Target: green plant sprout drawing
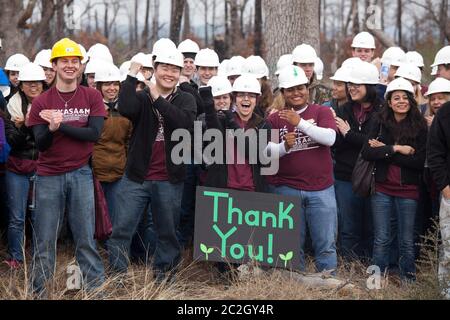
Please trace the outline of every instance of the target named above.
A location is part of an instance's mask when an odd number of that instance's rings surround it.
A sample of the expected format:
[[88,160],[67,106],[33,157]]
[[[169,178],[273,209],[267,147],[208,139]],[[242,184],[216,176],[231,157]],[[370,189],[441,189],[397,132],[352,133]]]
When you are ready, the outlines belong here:
[[208,255],[211,254],[214,250],[214,248],[208,248],[205,244],[201,243],[203,244],[200,244],[200,248],[202,252],[206,255],[206,259],[208,262]]
[[286,269],[287,267],[287,265],[288,261],[292,260],[293,256],[293,252],[292,251],[288,252],[286,255],[280,254],[279,253],[279,257],[284,261],[284,265]]

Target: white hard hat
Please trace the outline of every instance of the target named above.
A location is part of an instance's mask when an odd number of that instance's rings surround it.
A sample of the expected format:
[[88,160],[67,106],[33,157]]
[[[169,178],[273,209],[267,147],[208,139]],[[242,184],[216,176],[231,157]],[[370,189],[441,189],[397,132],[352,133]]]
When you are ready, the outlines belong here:
[[231,93],[233,90],[232,86],[230,82],[227,77],[221,76],[214,76],[209,80],[208,84],[211,88],[213,97],[215,97]]
[[218,68],[218,76],[222,76],[226,77],[228,76],[227,72],[228,64],[230,60],[231,59],[224,59],[220,64]]
[[314,65],[314,72],[316,73],[316,77],[319,81],[323,79],[324,67],[323,61],[318,57]]
[[438,71],[438,66],[434,66],[433,68],[432,66],[431,76],[436,76]]
[[260,95],[261,95],[261,87],[260,83],[257,78],[249,74],[245,74],[243,75],[242,75],[236,79],[233,85],[233,92],[241,92],[254,93]]
[[98,44],[95,44],[88,50],[87,55],[88,55],[90,59],[98,60],[102,60],[107,62],[113,64],[113,58],[111,53],[109,49],[106,45],[100,43],[96,43]]
[[343,66],[336,71],[333,77],[330,77],[330,80],[344,82],[349,82],[352,68],[348,67],[349,66],[345,67]]
[[154,45],[153,44],[152,56],[157,56],[167,50],[175,49],[177,48],[174,42],[171,40],[167,38],[162,38],[157,41],[156,41]]
[[420,68],[424,67],[424,61],[423,56],[419,53],[415,51],[410,51],[406,53],[406,63],[412,64]]
[[96,72],[95,73],[95,82],[118,82],[122,81],[122,76],[120,70],[115,65],[111,64],[102,64],[102,66],[98,68]]
[[275,73],[276,77],[277,76],[280,74],[281,70],[288,66],[293,64],[293,55],[291,54],[284,54],[286,55],[282,55],[278,60],[277,65],[277,70]]
[[438,66],[444,64],[450,64],[450,46],[446,46],[438,51],[436,55],[434,63],[430,66],[433,67]]
[[366,32],[361,32],[354,37],[353,42],[351,46],[353,48],[357,48],[374,49],[376,48],[375,44],[375,40],[373,36],[370,33]]
[[219,67],[220,65],[219,58],[216,52],[213,50],[207,48],[199,51],[196,56],[194,63],[196,66],[207,67]]
[[173,65],[182,68],[184,67],[184,57],[182,53],[175,47],[176,48],[167,49],[162,52],[158,53],[155,60],[155,64],[158,63]]
[[45,50],[41,50],[36,56],[34,60],[34,63],[46,68],[52,68],[52,64],[50,61],[51,53],[51,49],[43,49]]
[[80,49],[83,57],[83,60],[81,60],[81,64],[86,64],[88,62],[89,58],[88,54],[87,54],[86,50],[83,45],[79,44]]
[[189,39],[187,39],[185,40],[179,44],[178,49],[181,53],[197,53],[201,50],[200,49],[197,43]]
[[379,83],[379,73],[378,68],[374,65],[369,62],[361,61],[355,64],[350,73],[349,81],[348,82],[356,84],[360,84],[375,85]]
[[385,95],[385,99],[386,98],[390,92],[399,91],[405,91],[414,94],[414,88],[410,81],[407,80],[403,78],[397,78],[388,84]]
[[150,56],[141,52],[132,57],[131,62],[136,62],[142,64],[143,67],[152,68],[153,68],[152,59]]
[[352,57],[347,59],[343,62],[341,67],[346,67],[353,68],[353,67],[363,61],[358,57]]
[[406,62],[406,53],[399,47],[390,47],[384,52],[382,57],[381,60],[382,64],[397,66],[400,66],[401,64]]
[[21,54],[14,54],[8,58],[4,69],[7,71],[20,71],[20,68],[24,65],[30,62],[28,58],[25,55]]
[[110,65],[111,63],[104,60],[99,59],[95,58],[91,58],[87,64],[84,73],[87,74],[95,74],[97,70],[101,68],[105,65]]
[[293,54],[293,62],[296,63],[315,63],[315,62],[317,58],[318,57],[315,49],[311,46],[307,44],[301,44],[295,48],[292,54]]
[[294,65],[289,65],[281,70],[278,78],[279,80],[279,87],[283,89],[286,89],[301,85],[305,85],[309,83],[309,81],[305,74],[305,73],[302,68],[299,67]]
[[226,73],[227,77],[230,76],[235,76],[242,75],[243,71],[243,67],[246,62],[245,58],[241,56],[233,56],[229,61],[226,66]]
[[265,77],[269,78],[269,70],[265,62],[262,57],[253,55],[248,57],[242,67],[242,71],[243,75],[244,73],[252,75],[258,79],[264,78]]
[[425,96],[429,96],[436,93],[450,93],[450,81],[444,78],[436,78],[435,80],[431,82],[428,88],[428,90],[425,94]]
[[19,71],[19,74],[18,81],[42,81],[46,80],[46,78],[45,73],[43,69],[40,65],[30,62],[24,65],[23,65]]
[[402,77],[402,78],[414,81],[420,84],[421,83],[422,73],[420,69],[416,66],[411,64],[407,64],[405,63],[400,66],[395,74],[395,77]]

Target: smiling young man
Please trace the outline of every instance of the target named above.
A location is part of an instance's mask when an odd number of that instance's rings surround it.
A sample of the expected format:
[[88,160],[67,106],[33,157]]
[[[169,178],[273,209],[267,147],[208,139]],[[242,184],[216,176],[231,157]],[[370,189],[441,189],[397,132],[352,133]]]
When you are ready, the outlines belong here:
[[274,143],[284,142],[285,150],[281,150],[280,168],[277,175],[268,177],[270,188],[273,193],[301,197],[303,205],[300,214],[301,249],[300,254],[301,268],[305,269],[304,249],[306,229],[308,225],[315,254],[316,266],[318,272],[336,270],[337,266],[336,244],[337,222],[337,212],[334,188],[333,169],[330,147],[335,143],[337,129],[334,118],[330,108],[308,103],[309,96],[308,79],[302,69],[296,66],[288,66],[281,71],[279,76],[280,88],[286,103],[285,109],[269,116],[268,121],[272,128],[280,130],[280,140]]
[[374,37],[370,33],[366,32],[361,32],[354,37],[351,47],[352,47],[352,56],[357,57],[366,62],[371,62],[374,56],[376,47]]
[[94,238],[95,222],[95,212],[92,170],[89,164],[95,142],[99,139],[106,114],[101,94],[95,90],[78,85],[78,77],[83,56],[77,43],[66,38],[59,41],[53,46],[51,59],[56,75],[56,85],[32,101],[33,102],[27,126],[31,126],[40,152],[37,165],[36,192],[36,206],[33,226],[34,236],[34,250],[32,274],[32,290],[43,298],[46,281],[52,277],[55,269],[57,236],[66,211],[68,215],[68,221],[73,234],[77,260],[83,276],[83,282],[87,289],[93,289],[104,283],[104,271],[103,264],[97,250]]
[[146,207],[150,205],[155,229],[158,236],[153,261],[154,275],[157,281],[162,281],[180,262],[180,246],[176,234],[176,229],[178,225],[185,172],[185,166],[174,164],[171,158],[171,153],[176,143],[170,140],[175,129],[190,129],[193,125],[197,110],[195,100],[193,96],[178,89],[177,86],[183,66],[183,55],[174,47],[158,54],[154,63],[156,84],[146,82],[148,87],[140,92],[136,92],[136,75],[141,66],[139,63],[132,63],[128,77],[122,84],[122,89],[119,95],[119,112],[132,122],[133,128],[127,162],[126,171],[119,188],[117,209],[113,215],[113,233],[108,242],[108,249],[110,257],[110,266],[115,272],[124,273],[128,267],[128,254],[132,238],[136,231],[142,215]]

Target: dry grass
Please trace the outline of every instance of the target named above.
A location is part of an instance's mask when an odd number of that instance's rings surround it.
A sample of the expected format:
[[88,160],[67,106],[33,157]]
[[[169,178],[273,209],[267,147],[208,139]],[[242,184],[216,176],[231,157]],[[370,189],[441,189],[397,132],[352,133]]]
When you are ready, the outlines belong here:
[[[158,285],[154,282],[151,270],[143,265],[132,265],[127,275],[121,278],[110,276],[102,287],[97,292],[73,291],[66,291],[67,276],[66,271],[67,266],[74,263],[73,250],[61,248],[58,253],[57,271],[54,280],[50,285],[50,291],[49,299],[58,300],[89,300],[99,298],[117,300],[196,300],[200,299],[211,300],[217,299],[224,300],[305,300],[318,299],[323,300],[412,299],[441,299],[439,284],[437,280],[437,242],[436,233],[430,233],[427,237],[427,241],[422,250],[422,257],[418,263],[417,281],[412,284],[402,284],[396,276],[390,276],[381,290],[366,290],[367,267],[358,262],[347,263],[339,262],[338,278],[345,280],[354,285],[354,289],[349,289],[345,286],[335,289],[328,289],[310,288],[281,276],[279,272],[266,272],[261,275],[244,280],[235,279],[224,279],[212,264],[200,262],[189,262],[190,253],[185,251],[185,260],[176,277],[176,281],[170,284],[164,283]],[[18,300],[33,299],[28,290],[29,263],[19,270],[11,271],[6,264],[2,263],[0,267],[0,299]],[[7,255],[3,246],[0,250],[0,259],[4,260]],[[313,265],[311,260],[308,265],[313,271]],[[106,253],[102,250],[101,255],[106,258]]]

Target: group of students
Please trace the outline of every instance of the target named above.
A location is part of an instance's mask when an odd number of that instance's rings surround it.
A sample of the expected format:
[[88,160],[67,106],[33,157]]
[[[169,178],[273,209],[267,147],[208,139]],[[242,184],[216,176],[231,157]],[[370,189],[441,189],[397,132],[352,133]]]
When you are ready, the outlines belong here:
[[[375,40],[367,31],[355,36],[352,45],[353,57],[345,61],[333,76],[331,90],[321,82],[323,66],[313,47],[303,43],[279,59],[276,74],[278,87],[273,90],[267,65],[260,56],[234,57],[221,63],[217,54],[212,49],[200,49],[194,41],[186,40],[176,46],[170,39],[159,39],[150,54],[139,53],[117,68],[108,47],[98,43],[88,50],[67,38],[58,41],[51,50],[41,50],[33,63],[19,53],[8,58],[0,87],[7,101],[0,122],[6,128],[3,148],[10,147],[5,176],[8,211],[8,265],[16,269],[23,263],[25,217],[29,203],[34,204],[31,214],[33,259],[31,277],[32,291],[44,296],[46,282],[52,277],[55,269],[57,238],[66,215],[73,237],[77,260],[87,289],[98,288],[105,281],[105,269],[94,239],[95,214],[93,176],[100,181],[106,198],[112,225],[112,234],[105,244],[109,257],[109,268],[113,273],[126,274],[136,243],[143,247],[143,260],[151,261],[156,281],[172,280],[181,259],[182,249],[192,247],[195,212],[195,190],[198,185],[254,192],[267,192],[300,198],[301,269],[305,269],[305,248],[309,240],[317,271],[337,272],[338,250],[345,258],[366,260],[386,271],[397,263],[402,279],[413,281],[415,277],[415,243],[426,225],[425,219],[439,216],[439,200],[450,202],[449,139],[450,81],[450,45],[440,50],[433,65],[436,79],[427,87],[420,85],[424,68],[423,58],[416,52],[405,53],[401,48],[388,48],[381,59],[374,60]],[[195,120],[202,121],[204,129],[217,129],[228,140],[227,129],[279,131],[266,146],[258,143],[258,155],[271,154],[279,158],[279,172],[268,176],[262,174],[263,161],[250,162],[248,151],[224,149],[224,158],[233,153],[235,160],[199,164],[195,161],[180,164],[171,157],[176,144],[171,135],[178,129],[193,130]],[[374,162],[375,189],[372,196],[361,196],[352,186],[352,174],[359,157]],[[448,217],[440,217],[444,254],[440,272],[443,280],[448,274],[449,246]]]

